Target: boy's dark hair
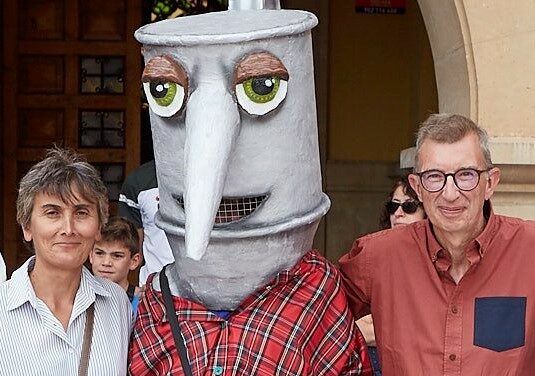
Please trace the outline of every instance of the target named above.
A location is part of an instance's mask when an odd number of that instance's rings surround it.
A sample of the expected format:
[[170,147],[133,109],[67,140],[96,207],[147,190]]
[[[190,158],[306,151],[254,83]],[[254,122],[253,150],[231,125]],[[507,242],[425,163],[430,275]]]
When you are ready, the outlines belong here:
[[106,225],[104,227],[101,232],[102,236],[100,242],[119,242],[129,249],[132,255],[136,254],[140,252],[140,245],[138,232],[134,224],[127,219],[122,217],[115,216],[110,218]]

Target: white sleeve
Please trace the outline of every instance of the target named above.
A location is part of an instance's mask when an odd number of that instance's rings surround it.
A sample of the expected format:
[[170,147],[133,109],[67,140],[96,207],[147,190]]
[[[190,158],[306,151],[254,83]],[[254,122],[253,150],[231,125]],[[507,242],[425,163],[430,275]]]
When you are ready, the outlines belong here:
[[6,267],[3,259],[1,253],[0,255],[0,283],[6,280]]

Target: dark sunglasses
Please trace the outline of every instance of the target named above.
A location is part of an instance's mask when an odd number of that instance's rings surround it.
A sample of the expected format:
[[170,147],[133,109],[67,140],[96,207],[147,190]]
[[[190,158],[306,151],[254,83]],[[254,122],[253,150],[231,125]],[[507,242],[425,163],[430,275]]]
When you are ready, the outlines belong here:
[[402,210],[407,214],[412,214],[416,212],[421,203],[419,201],[409,200],[402,203],[398,202],[390,201],[386,203],[386,208],[387,212],[391,215],[395,213],[400,206],[401,206]]

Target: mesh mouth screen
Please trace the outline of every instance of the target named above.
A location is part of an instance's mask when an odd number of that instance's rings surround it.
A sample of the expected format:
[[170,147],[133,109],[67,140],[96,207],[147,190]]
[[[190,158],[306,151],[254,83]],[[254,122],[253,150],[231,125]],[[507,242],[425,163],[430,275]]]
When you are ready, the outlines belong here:
[[[223,198],[221,202],[215,218],[215,224],[224,224],[237,221],[249,215],[257,209],[267,196],[262,194],[261,196],[230,198]],[[184,202],[183,197],[179,197],[177,201],[184,210]]]

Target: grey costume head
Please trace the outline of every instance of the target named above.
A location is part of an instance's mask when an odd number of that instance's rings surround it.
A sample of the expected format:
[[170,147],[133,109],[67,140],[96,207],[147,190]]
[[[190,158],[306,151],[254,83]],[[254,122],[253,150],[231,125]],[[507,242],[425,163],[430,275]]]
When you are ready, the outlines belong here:
[[279,272],[292,267],[310,248],[319,221],[331,205],[322,190],[318,147],[310,29],[318,23],[316,17],[310,13],[292,10],[255,10],[251,11],[228,11],[163,21],[141,27],[134,36],[142,43],[146,67],[142,79],[151,110],[151,120],[160,199],[156,222],[166,233],[176,260],[174,267],[168,270],[172,292],[205,305],[209,309],[234,309],[247,296],[268,282]]

